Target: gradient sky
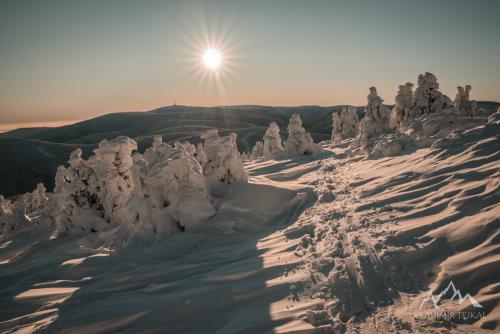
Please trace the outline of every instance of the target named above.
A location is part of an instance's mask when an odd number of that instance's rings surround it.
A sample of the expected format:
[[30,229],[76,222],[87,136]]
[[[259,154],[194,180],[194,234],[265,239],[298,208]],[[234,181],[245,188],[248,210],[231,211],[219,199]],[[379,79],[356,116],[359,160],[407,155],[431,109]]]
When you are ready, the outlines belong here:
[[[268,105],[328,105],[347,104],[364,105],[369,86],[375,85],[387,103],[392,103],[399,84],[409,81],[416,83],[417,74],[429,71],[437,75],[442,91],[454,98],[457,85],[472,84],[472,99],[500,101],[500,1],[421,1],[282,1],[129,1],[125,0],[45,1],[0,0],[0,123],[85,119],[110,112],[146,110],[170,104],[201,105],[259,104]],[[201,66],[202,50],[209,46],[221,48],[224,60],[217,74],[209,73]]]

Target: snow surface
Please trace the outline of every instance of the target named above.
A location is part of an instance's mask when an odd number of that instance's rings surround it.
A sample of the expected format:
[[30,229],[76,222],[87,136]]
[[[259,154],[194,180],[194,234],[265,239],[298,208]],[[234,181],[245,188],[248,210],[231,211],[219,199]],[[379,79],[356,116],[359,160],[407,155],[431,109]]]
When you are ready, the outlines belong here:
[[[4,238],[0,245],[0,303],[0,332],[84,333],[122,332],[213,333],[334,333],[353,332],[370,333],[415,332],[426,333],[447,332],[488,333],[500,327],[500,292],[498,283],[500,207],[500,115],[499,111],[482,124],[460,133],[452,133],[428,147],[401,155],[376,159],[351,154],[349,147],[323,142],[321,155],[275,160],[251,160],[244,165],[249,181],[228,184],[223,197],[211,197],[210,204],[215,212],[202,224],[193,225],[190,229],[153,242],[146,239],[134,240],[115,249],[109,240],[120,228],[81,235],[49,239],[52,229],[41,211],[26,213],[32,225]],[[486,316],[478,321],[468,323],[414,318],[414,313],[430,290],[440,291],[451,279],[459,290],[469,292],[484,308]],[[149,153],[134,156],[134,164],[145,167],[170,160],[155,153],[167,148],[157,139]],[[180,144],[169,149],[179,163],[195,150]],[[105,157],[114,152],[114,142],[106,142],[95,153]],[[446,299],[441,306],[452,311],[465,307]],[[121,175],[108,166],[105,178],[111,180]],[[70,159],[72,169],[82,164],[77,152]],[[211,133],[205,135],[205,140],[221,140]],[[230,148],[234,139],[228,138],[222,147]],[[123,138],[117,140],[127,147],[134,146]]]

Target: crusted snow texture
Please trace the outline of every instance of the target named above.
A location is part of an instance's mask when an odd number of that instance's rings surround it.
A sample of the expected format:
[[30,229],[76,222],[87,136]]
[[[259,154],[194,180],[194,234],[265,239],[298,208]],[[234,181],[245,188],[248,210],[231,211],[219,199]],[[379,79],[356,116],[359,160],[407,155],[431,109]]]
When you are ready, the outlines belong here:
[[208,179],[209,183],[216,182],[227,184],[230,184],[236,182],[246,182],[248,178],[247,174],[244,169],[237,147],[236,142],[237,135],[234,132],[227,136],[220,137],[217,129],[213,129],[202,132],[201,137],[204,141],[205,150],[207,157],[207,161],[203,168],[203,173]]
[[253,159],[259,159],[263,157],[264,145],[265,144],[261,141],[257,141],[254,145],[251,152],[250,157]]
[[314,142],[311,136],[302,126],[302,122],[301,118],[299,114],[293,114],[290,120],[287,128],[288,130],[288,137],[285,143],[284,147],[286,156],[293,157],[307,155],[314,155],[320,153],[322,150],[321,146],[315,143]]
[[357,134],[359,130],[359,120],[357,114],[357,108],[350,106],[348,107],[344,107],[340,113],[333,112],[332,117],[333,119],[332,136],[331,138],[334,143],[338,143],[346,139],[350,138],[354,138]]
[[274,159],[278,159],[282,157],[284,153],[284,150],[280,135],[280,129],[276,122],[271,122],[263,138],[263,158],[266,160]]

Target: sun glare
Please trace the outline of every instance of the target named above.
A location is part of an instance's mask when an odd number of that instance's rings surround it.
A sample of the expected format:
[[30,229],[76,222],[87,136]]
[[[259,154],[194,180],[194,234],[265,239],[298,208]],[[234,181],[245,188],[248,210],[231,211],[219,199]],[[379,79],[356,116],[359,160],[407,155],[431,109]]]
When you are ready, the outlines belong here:
[[206,67],[210,69],[217,69],[221,63],[222,59],[221,53],[218,50],[214,49],[209,49],[204,52],[203,59],[203,61]]

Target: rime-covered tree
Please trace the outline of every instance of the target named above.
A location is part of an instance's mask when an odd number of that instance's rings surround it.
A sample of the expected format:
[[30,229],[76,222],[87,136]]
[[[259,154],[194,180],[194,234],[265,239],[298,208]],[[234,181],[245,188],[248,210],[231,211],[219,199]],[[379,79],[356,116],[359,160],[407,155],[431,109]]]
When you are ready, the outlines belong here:
[[345,139],[352,138],[356,136],[358,132],[359,128],[359,120],[357,115],[356,108],[351,106],[349,107],[344,107],[340,113],[333,112],[332,117],[333,124],[332,129],[332,136],[331,138],[334,143],[338,143]]
[[418,75],[418,86],[415,91],[414,96],[411,115],[408,117],[413,118],[431,113],[439,112],[451,108],[452,104],[450,99],[439,91],[439,85],[436,76],[431,73],[427,72],[423,74]]
[[314,142],[311,136],[302,126],[302,122],[301,118],[299,114],[293,114],[289,121],[288,128],[288,137],[285,143],[284,147],[285,151],[285,155],[292,157],[297,156],[310,155],[319,154],[322,150],[321,146],[315,143]]
[[409,82],[405,84],[399,86],[397,94],[395,98],[395,104],[390,115],[390,125],[392,129],[397,129],[404,122],[408,121],[411,116],[412,112],[413,98],[413,84]]
[[254,159],[259,159],[263,157],[264,145],[263,141],[257,141],[254,145],[251,152],[251,158]]
[[267,160],[270,159],[278,159],[282,157],[284,153],[284,150],[280,135],[280,129],[276,122],[271,122],[263,138],[263,158]]
[[220,137],[217,129],[213,129],[202,132],[201,137],[204,141],[204,145],[207,158],[207,162],[203,167],[203,174],[211,181],[229,184],[236,182],[246,182],[248,177],[245,171],[237,148],[236,141],[237,136],[234,132],[227,136]]

